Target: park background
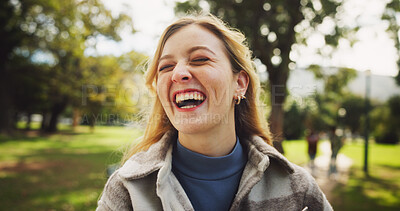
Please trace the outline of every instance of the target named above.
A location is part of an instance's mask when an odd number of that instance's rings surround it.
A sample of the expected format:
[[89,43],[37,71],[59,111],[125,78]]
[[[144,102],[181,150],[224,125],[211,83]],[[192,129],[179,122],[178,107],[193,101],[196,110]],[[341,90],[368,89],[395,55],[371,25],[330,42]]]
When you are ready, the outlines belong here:
[[[245,33],[255,57],[255,64],[262,82],[264,107],[278,148],[293,162],[307,168],[307,144],[305,140],[306,131],[311,129],[321,132],[320,146],[326,146],[328,139],[326,133],[331,126],[337,126],[339,135],[345,139],[345,144],[339,153],[351,165],[339,169],[339,174],[332,178],[323,173],[315,176],[336,210],[400,210],[400,76],[399,72],[400,60],[400,1],[360,0],[342,0],[250,1],[234,0],[146,1],[70,0],[64,1],[2,0],[0,7],[0,102],[0,210],[93,210],[107,179],[107,168],[119,161],[124,150],[142,134],[146,118],[145,111],[149,111],[154,95],[146,91],[143,78],[146,62],[155,49],[157,39],[165,26],[177,17],[189,11],[206,10],[218,16]],[[368,140],[368,172],[365,171],[365,140]],[[318,157],[330,156],[319,150]]]

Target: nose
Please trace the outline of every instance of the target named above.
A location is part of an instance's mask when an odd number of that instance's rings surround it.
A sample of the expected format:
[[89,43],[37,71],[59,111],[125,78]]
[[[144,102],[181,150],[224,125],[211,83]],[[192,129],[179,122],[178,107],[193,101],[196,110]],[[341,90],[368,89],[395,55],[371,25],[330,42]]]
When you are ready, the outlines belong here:
[[178,83],[183,83],[187,82],[191,80],[192,76],[190,72],[185,64],[180,64],[178,63],[175,67],[173,71],[172,80],[173,82]]

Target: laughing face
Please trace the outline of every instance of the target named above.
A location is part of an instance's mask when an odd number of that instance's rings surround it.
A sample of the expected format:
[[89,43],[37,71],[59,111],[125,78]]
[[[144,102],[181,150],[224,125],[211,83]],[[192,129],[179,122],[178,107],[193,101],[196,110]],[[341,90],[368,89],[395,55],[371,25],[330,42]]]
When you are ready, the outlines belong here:
[[183,27],[173,34],[166,42],[159,59],[158,70],[157,93],[160,101],[169,119],[175,128],[181,133],[189,134],[202,133],[206,131],[222,129],[227,130],[226,132],[234,132],[234,103],[233,99],[238,90],[240,90],[240,74],[233,74],[230,61],[223,43],[219,38],[207,29],[198,25],[193,24]]

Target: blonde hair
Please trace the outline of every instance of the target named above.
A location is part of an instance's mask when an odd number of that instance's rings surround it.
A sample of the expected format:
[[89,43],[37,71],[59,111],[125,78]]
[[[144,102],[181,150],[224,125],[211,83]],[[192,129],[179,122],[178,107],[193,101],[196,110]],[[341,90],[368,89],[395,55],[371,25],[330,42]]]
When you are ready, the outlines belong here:
[[[217,36],[223,43],[229,56],[233,72],[238,74],[242,69],[249,75],[249,83],[247,91],[245,95],[247,99],[235,106],[235,126],[236,134],[240,139],[245,140],[250,136],[255,135],[260,137],[269,144],[271,144],[270,132],[263,113],[263,105],[259,100],[259,95],[261,90],[259,80],[251,56],[251,52],[247,46],[245,36],[237,30],[229,27],[221,20],[210,14],[205,15],[187,16],[179,19],[165,29],[160,39],[155,53],[153,58],[150,62],[145,76],[147,85],[151,92],[156,93],[158,61],[167,40],[180,29],[191,24],[195,24],[205,28]],[[172,125],[165,112],[158,97],[156,97],[148,121],[142,140],[138,144],[131,147],[125,154],[123,161],[125,161],[135,153],[146,150],[153,144],[159,141],[164,134],[170,130],[176,130]]]

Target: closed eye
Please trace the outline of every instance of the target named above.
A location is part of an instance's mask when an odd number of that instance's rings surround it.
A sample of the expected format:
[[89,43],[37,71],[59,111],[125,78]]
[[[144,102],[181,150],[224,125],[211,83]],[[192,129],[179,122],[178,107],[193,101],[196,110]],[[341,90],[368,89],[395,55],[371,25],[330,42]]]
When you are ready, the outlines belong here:
[[207,58],[198,58],[191,61],[195,62],[204,62],[210,60]]
[[160,71],[166,70],[167,69],[173,67],[173,65],[164,65],[166,66],[162,66],[159,70]]
[[205,57],[203,58],[202,56],[201,58],[197,58],[192,60],[191,63],[194,65],[202,65],[204,63],[209,61],[210,59]]

